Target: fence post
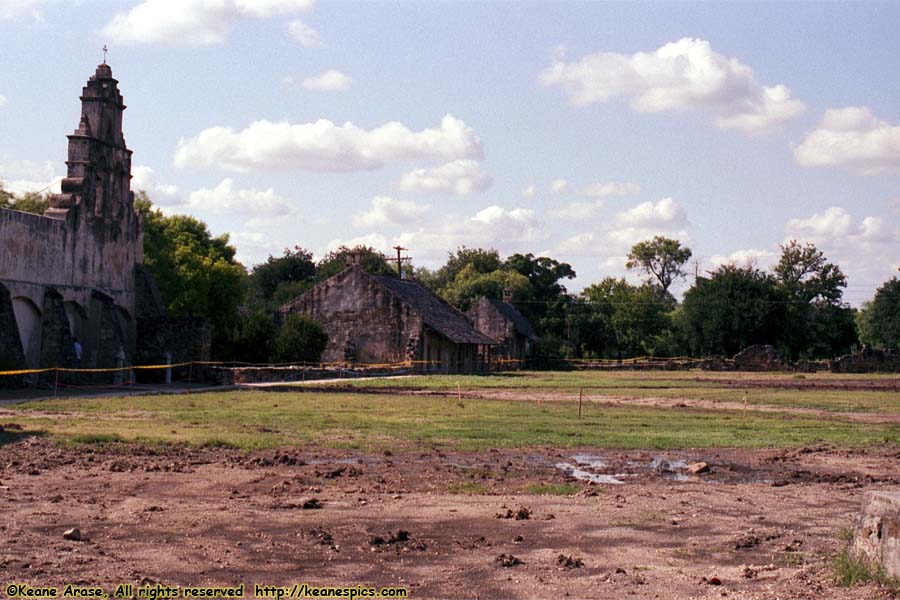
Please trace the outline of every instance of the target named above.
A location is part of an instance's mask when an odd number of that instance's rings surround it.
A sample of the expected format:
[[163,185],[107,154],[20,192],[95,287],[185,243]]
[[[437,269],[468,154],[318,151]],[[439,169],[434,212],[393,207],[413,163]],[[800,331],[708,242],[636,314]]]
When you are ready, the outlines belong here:
[[580,388],[579,394],[578,411],[578,419],[580,420],[582,416],[582,406],[583,392],[583,388]]
[[54,397],[57,397],[58,393],[59,373],[59,369],[58,367],[54,369],[55,373],[54,393]]

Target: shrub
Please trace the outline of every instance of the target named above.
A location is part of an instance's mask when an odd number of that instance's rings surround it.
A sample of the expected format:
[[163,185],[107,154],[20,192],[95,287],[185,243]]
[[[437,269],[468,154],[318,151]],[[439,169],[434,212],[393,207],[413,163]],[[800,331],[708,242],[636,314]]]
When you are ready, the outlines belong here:
[[305,315],[297,314],[289,314],[286,319],[275,339],[273,359],[277,362],[318,362],[329,338],[320,324]]

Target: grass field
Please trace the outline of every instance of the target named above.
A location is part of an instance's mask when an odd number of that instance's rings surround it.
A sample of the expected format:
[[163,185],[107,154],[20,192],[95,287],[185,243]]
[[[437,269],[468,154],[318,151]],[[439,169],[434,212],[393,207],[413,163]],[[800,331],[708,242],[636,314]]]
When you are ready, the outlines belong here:
[[[582,387],[588,396],[609,395],[642,398],[688,398],[724,402],[742,402],[745,396],[749,404],[818,409],[839,412],[872,412],[900,414],[900,393],[894,391],[822,389],[782,389],[777,385],[815,383],[838,385],[851,381],[900,382],[900,375],[884,374],[855,375],[823,373],[812,375],[776,373],[646,372],[629,371],[605,372],[592,371],[552,372],[537,371],[491,376],[456,376],[434,375],[410,378],[386,378],[329,384],[336,387],[348,385],[365,389],[392,388],[425,389],[437,391],[455,391],[458,384],[462,390],[520,390],[524,400],[531,394],[577,394]],[[773,387],[759,386],[761,379],[773,382]],[[753,383],[753,386],[741,387],[742,382]]]
[[[462,399],[434,396],[414,396],[402,390],[377,394],[297,390],[285,392],[233,391],[186,395],[47,400],[14,405],[2,419],[22,426],[25,431],[47,435],[64,443],[92,443],[116,440],[237,447],[247,449],[314,443],[328,446],[370,449],[414,449],[433,446],[477,450],[495,447],[552,445],[666,449],[698,447],[787,447],[822,442],[854,446],[900,441],[900,426],[885,424],[860,424],[841,419],[839,413],[816,418],[773,412],[722,410],[585,404],[583,418],[578,420],[576,401],[538,402],[513,400]],[[745,392],[692,374],[657,374],[577,372],[487,377],[434,376],[402,379],[369,380],[353,385],[386,386],[438,390],[497,388],[521,391],[521,400],[537,393],[577,393],[579,386],[594,394],[740,400]],[[889,413],[900,413],[900,393],[879,391],[797,390],[759,388],[750,390],[749,401],[787,407],[821,407],[830,410],[868,410]]]

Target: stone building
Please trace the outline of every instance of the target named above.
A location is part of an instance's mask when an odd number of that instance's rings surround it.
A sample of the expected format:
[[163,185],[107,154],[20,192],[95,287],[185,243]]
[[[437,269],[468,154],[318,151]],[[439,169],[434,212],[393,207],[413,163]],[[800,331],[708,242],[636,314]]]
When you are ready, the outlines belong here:
[[488,337],[496,341],[498,345],[492,348],[491,355],[496,359],[522,362],[535,356],[540,343],[540,340],[529,322],[511,303],[510,294],[504,294],[504,300],[500,301],[481,296],[466,313],[473,322],[476,329]]
[[[160,314],[165,309],[151,297],[138,297],[136,277],[152,278],[143,268],[143,233],[139,215],[134,211],[134,197],[130,188],[132,151],[127,148],[122,131],[123,112],[126,108],[109,65],[101,64],[82,90],[79,127],[68,137],[67,175],[61,182],[61,193],[50,196],[50,205],[43,216],[0,208],[0,369],[69,366],[75,365],[74,337],[83,348],[81,368],[102,368],[133,364],[137,349],[138,311]],[[138,306],[150,302],[150,309]]]
[[475,329],[467,316],[416,281],[366,273],[357,260],[348,268],[282,306],[278,311],[282,317],[295,312],[306,314],[321,324],[328,335],[328,343],[322,357],[322,362],[348,362],[372,364],[390,364],[412,361],[419,372],[470,373],[483,371],[490,347],[496,343]]

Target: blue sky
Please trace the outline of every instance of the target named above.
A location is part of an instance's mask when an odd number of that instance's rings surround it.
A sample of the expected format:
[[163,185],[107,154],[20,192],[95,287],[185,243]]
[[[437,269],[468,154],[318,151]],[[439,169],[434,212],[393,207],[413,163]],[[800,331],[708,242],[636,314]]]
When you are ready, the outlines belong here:
[[609,275],[623,276],[629,246],[657,234],[678,238],[691,247],[702,271],[730,261],[769,267],[788,238],[815,243],[850,277],[846,298],[858,305],[900,267],[900,100],[898,3],[857,3],[317,2],[310,0],[153,0],[128,2],[28,0],[0,0],[0,47],[6,72],[0,83],[0,177],[15,191],[44,188],[63,176],[67,134],[78,125],[78,91],[101,60],[104,43],[126,102],[125,137],[134,154],[133,187],[145,189],[166,213],[190,213],[206,221],[215,234],[228,232],[248,267],[297,244],[321,255],[343,243],[364,242],[386,251],[400,241],[418,264],[435,267],[460,245],[542,253],[570,262],[578,273],[573,291]]

